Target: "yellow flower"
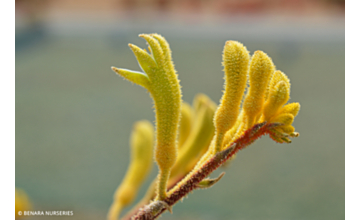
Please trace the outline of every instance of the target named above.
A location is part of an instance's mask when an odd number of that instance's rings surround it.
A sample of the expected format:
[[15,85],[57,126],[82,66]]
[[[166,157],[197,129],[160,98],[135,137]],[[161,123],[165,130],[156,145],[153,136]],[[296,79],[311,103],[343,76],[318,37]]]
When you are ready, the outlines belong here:
[[252,57],[250,65],[249,76],[250,76],[249,81],[250,86],[247,94],[245,98],[243,107],[244,113],[244,118],[242,119],[246,121],[246,128],[249,128],[256,123],[257,120],[261,113],[264,104],[265,98],[265,94],[268,88],[268,85],[272,75],[275,71],[275,67],[270,57],[266,56],[268,55],[261,51],[256,51]]
[[181,119],[179,125],[179,135],[178,139],[179,151],[188,137],[190,133],[192,127],[194,116],[194,111],[190,105],[188,104],[189,103],[183,102],[181,108]]
[[265,104],[264,107],[263,113],[264,121],[269,121],[272,116],[276,114],[285,103],[289,100],[290,88],[290,84],[288,79],[285,74],[280,71],[276,71],[270,83],[269,88],[269,95]]
[[[267,134],[275,141],[281,143],[290,143],[290,137],[296,137],[298,134],[292,124],[301,107],[299,103],[286,104],[290,98],[290,81],[284,73],[276,69],[271,58],[265,53],[261,51],[256,51],[251,58],[245,46],[235,41],[226,41],[223,52],[223,62],[225,77],[224,93],[218,107],[206,96],[202,94],[195,98],[192,107],[181,100],[181,90],[171,57],[171,51],[167,42],[163,37],[157,34],[141,34],[143,38],[148,42],[150,53],[134,45],[129,44],[143,72],[113,68],[114,71],[126,79],[147,89],[154,101],[156,117],[156,135],[155,158],[159,168],[159,173],[156,181],[153,181],[146,194],[136,207],[143,206],[135,219],[155,219],[166,209],[171,210],[171,206],[185,195],[195,188],[209,188],[222,178],[224,174],[215,179],[204,179],[212,172],[231,158],[234,158],[236,152],[251,144],[262,135]],[[145,176],[144,170],[129,172],[114,198],[114,210],[119,210],[119,204],[127,204],[131,202],[136,192],[133,188],[137,184],[128,184],[132,181],[141,182],[138,176]],[[148,158],[140,165],[149,164],[150,159]],[[247,93],[243,95],[248,84]],[[147,142],[145,136],[143,141]]]
[[287,138],[298,136],[298,133],[295,132],[295,128],[291,125],[300,108],[299,103],[293,103],[285,105],[288,101],[290,97],[290,83],[288,77],[282,72],[278,70],[275,71],[275,66],[270,58],[263,51],[256,51],[250,63],[249,76],[249,87],[239,114],[238,114],[236,122],[226,133],[222,144],[221,149],[226,149],[248,129],[255,124],[264,122],[271,123],[278,123],[280,124],[271,130],[270,137],[274,140],[280,143],[291,141]]
[[110,208],[108,215],[108,220],[113,220],[117,219],[122,209],[126,206],[133,202],[141,185],[151,170],[153,161],[154,129],[152,125],[149,121],[144,120],[136,123],[135,122],[130,141],[131,151],[131,161],[129,167],[125,176],[122,182],[119,186],[114,195],[114,199],[113,203]]
[[249,58],[250,60],[249,53],[244,45],[238,42],[234,41],[227,41],[224,48],[223,57],[223,61],[225,76],[225,90],[223,95],[219,106],[215,114],[214,121],[215,126],[216,130],[216,136],[214,153],[220,151],[225,133],[236,123],[237,117],[239,113],[240,105],[246,85],[247,79],[248,68]]
[[198,160],[207,150],[214,135],[215,128],[213,122],[214,114],[216,109],[216,105],[210,98],[203,94],[199,94],[195,97],[193,106],[196,108],[193,124],[194,124],[189,136],[186,140],[183,147],[179,151],[179,155],[177,160],[171,172],[171,176],[177,177],[179,175],[184,175],[192,169],[196,164]]
[[156,116],[156,136],[155,159],[159,168],[159,178],[157,200],[163,200],[166,196],[166,186],[170,173],[172,167],[175,163],[178,149],[177,142],[178,129],[180,120],[181,98],[181,92],[178,78],[172,62],[170,48],[166,40],[161,36],[157,34],[141,34],[139,36],[145,39],[149,45],[151,53],[150,54],[134,45],[128,44],[135,54],[140,66],[145,73],[123,69],[111,68],[117,73],[127,79],[146,88],[150,93],[154,101]]
[[269,88],[269,96],[267,99],[263,112],[262,120],[271,123],[280,123],[283,125],[276,127],[270,135],[271,138],[280,143],[287,142],[291,142],[288,138],[288,136],[298,136],[298,133],[295,132],[295,128],[291,125],[295,117],[300,109],[300,103],[293,103],[285,105],[290,97],[290,83],[288,78],[285,74],[280,71],[276,71],[270,83]]

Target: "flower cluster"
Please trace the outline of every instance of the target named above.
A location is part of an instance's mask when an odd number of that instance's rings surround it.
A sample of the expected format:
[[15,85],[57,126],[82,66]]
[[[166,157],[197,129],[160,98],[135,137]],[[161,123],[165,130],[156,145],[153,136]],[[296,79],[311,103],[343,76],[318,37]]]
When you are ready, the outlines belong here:
[[126,175],[115,194],[113,203],[108,214],[108,219],[113,220],[117,219],[122,209],[133,201],[139,188],[150,170],[154,150],[154,157],[159,169],[158,177],[152,183],[143,198],[123,219],[155,219],[166,210],[171,211],[172,206],[194,189],[211,187],[222,178],[223,174],[215,179],[205,179],[208,175],[235,155],[237,151],[249,145],[262,135],[267,134],[278,143],[290,143],[290,137],[298,137],[292,124],[300,108],[299,103],[286,104],[290,97],[290,83],[288,77],[282,72],[277,70],[270,57],[262,51],[257,51],[251,56],[244,45],[235,41],[226,41],[223,53],[223,63],[225,75],[225,90],[218,106],[205,95],[201,93],[195,97],[192,105],[182,101],[179,81],[172,61],[170,48],[168,42],[159,34],[142,34],[138,36],[145,39],[149,46],[149,52],[134,45],[129,44],[143,72],[134,71],[112,67],[115,72],[124,78],[143,87],[148,90],[154,102],[156,119],[155,130],[156,137],[153,141],[154,128],[149,121],[142,121],[135,124],[131,139],[132,160]]

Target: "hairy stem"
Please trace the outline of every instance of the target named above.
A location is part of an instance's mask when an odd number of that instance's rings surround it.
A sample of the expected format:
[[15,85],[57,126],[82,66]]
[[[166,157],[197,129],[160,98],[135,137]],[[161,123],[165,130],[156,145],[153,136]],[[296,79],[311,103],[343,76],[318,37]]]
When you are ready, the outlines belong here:
[[268,133],[269,129],[279,126],[278,124],[268,124],[265,122],[256,125],[244,132],[244,134],[238,139],[233,142],[230,147],[224,150],[217,153],[199,168],[188,180],[184,182],[180,181],[179,184],[174,187],[171,192],[162,202],[167,203],[162,205],[158,203],[156,204],[150,204],[140,209],[138,213],[131,218],[134,220],[151,220],[155,219],[161,215],[165,211],[173,206],[177,202],[184,197],[193,190],[197,188],[199,183],[208,176],[219,167],[223,164],[237,152],[242,149],[253,143],[255,140],[263,135]]

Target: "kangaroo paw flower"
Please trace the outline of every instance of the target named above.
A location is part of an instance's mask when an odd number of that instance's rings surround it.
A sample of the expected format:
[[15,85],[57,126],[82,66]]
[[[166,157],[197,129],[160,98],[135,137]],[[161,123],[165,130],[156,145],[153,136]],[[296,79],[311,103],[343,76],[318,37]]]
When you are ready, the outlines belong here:
[[223,63],[225,74],[225,90],[223,95],[219,106],[215,114],[214,121],[216,132],[216,139],[214,148],[213,153],[220,151],[222,146],[223,140],[225,134],[236,122],[239,113],[240,105],[246,85],[247,79],[248,65],[250,57],[248,52],[245,46],[238,42],[234,41],[227,41],[224,48],[223,57]]
[[134,45],[129,45],[136,57],[140,66],[144,73],[122,69],[112,68],[115,72],[127,79],[146,88],[150,93],[154,101],[156,116],[156,134],[155,159],[159,168],[159,172],[157,192],[157,200],[163,200],[166,196],[166,186],[170,173],[171,169],[175,162],[177,157],[177,137],[180,118],[181,100],[181,92],[178,78],[171,59],[171,51],[167,42],[163,37],[157,34],[141,34],[139,36],[145,39],[149,45],[152,54],[150,54]]
[[127,206],[132,203],[135,198],[140,187],[151,170],[153,159],[154,131],[152,124],[148,121],[145,120],[135,123],[133,131],[131,135],[130,143],[131,149],[131,162],[128,169],[126,174],[122,182],[119,186],[114,195],[114,199],[112,204],[108,213],[108,220],[116,220],[120,214],[123,208]]
[[261,113],[264,104],[265,98],[265,94],[268,88],[268,85],[272,75],[275,71],[275,67],[270,57],[266,56],[268,55],[261,51],[256,51],[252,57],[250,64],[249,77],[250,75],[249,82],[249,86],[250,84],[249,90],[245,98],[243,107],[245,115],[246,124],[246,128],[250,128],[255,123],[257,118]]
[[[235,41],[226,41],[222,55],[225,75],[224,92],[218,107],[205,95],[201,94],[195,97],[192,107],[181,100],[181,92],[179,83],[172,59],[169,44],[160,34],[142,34],[138,36],[145,39],[149,46],[149,52],[129,43],[129,45],[138,62],[142,72],[112,67],[115,72],[124,78],[147,89],[154,101],[156,121],[156,141],[154,153],[154,157],[159,169],[158,177],[151,184],[142,200],[127,214],[125,219],[151,220],[157,218],[166,210],[172,212],[173,205],[197,188],[208,189],[222,179],[224,172],[214,179],[207,178],[211,173],[235,157],[238,151],[250,145],[260,137],[267,134],[277,143],[291,143],[291,138],[298,137],[299,133],[294,130],[293,122],[300,109],[300,103],[287,103],[290,98],[290,81],[286,74],[276,69],[271,58],[265,53],[261,51],[256,51],[251,58],[245,46]],[[134,159],[124,180],[115,194],[114,201],[109,213],[110,219],[116,219],[121,209],[132,201],[138,189],[138,185],[146,174],[146,168],[133,165]],[[148,157],[144,163],[138,163],[142,166],[149,163]],[[247,92],[244,98],[244,93],[248,84]],[[148,140],[143,136],[144,141]]]

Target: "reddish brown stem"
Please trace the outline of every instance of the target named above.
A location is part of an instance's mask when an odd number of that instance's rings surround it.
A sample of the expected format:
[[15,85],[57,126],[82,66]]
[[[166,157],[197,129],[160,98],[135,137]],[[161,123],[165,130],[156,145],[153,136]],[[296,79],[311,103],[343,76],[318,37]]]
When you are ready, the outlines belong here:
[[[257,139],[261,136],[267,133],[269,129],[278,125],[276,124],[268,124],[264,123],[256,124],[256,125],[244,132],[244,134],[238,139],[232,143],[230,147],[224,150],[217,153],[203,165],[202,165],[198,171],[193,174],[190,179],[180,186],[163,201],[170,207],[184,197],[193,190],[197,188],[199,183],[208,176],[220,166],[223,164],[237,152],[242,149],[253,143]],[[154,212],[154,208],[150,206],[146,206],[140,210],[136,215],[131,218],[134,220],[151,220],[155,219],[161,215],[167,209],[164,205],[159,211]]]

